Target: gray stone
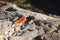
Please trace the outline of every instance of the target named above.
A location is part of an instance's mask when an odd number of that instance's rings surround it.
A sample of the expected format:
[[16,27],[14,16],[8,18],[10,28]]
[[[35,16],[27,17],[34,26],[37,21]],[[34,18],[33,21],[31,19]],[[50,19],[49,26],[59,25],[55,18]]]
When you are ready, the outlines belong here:
[[[18,8],[15,4],[7,3],[5,4],[7,5],[2,6],[2,4],[0,4],[0,9],[1,7],[0,12],[0,40],[37,40],[39,38],[41,38],[42,40],[46,39],[44,40],[60,40],[60,31],[58,30],[60,23],[60,18],[56,18],[49,16],[46,15],[41,13],[32,12],[24,9]],[[27,20],[29,19],[27,18],[26,17],[26,21],[20,25],[17,25],[13,27],[11,26],[15,23],[13,22],[18,19],[22,16],[23,16],[23,15],[27,17],[32,16],[35,18]],[[15,11],[13,10],[6,11],[8,10],[5,10],[9,8],[12,7],[11,9],[17,9]],[[58,33],[55,32],[57,29]],[[36,36],[36,39],[34,39],[35,38]],[[3,2],[3,4],[4,4],[4,3]],[[38,22],[38,20],[39,20],[39,21]],[[37,26],[37,24],[38,24],[38,25]],[[39,37],[37,37],[37,36],[38,36]]]

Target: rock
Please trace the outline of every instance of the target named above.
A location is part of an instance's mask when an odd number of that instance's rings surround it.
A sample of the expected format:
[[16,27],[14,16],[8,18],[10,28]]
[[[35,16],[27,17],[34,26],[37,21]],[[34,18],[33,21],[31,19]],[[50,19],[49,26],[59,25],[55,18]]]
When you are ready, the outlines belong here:
[[[10,3],[6,3],[6,5],[4,3],[2,4],[2,3],[0,3],[1,6],[0,6],[1,9],[0,9],[0,13],[2,13],[0,14],[0,22],[2,22],[0,23],[0,26],[2,26],[0,27],[0,38],[1,40],[39,40],[40,39],[40,40],[60,40],[60,35],[59,34],[60,34],[60,31],[59,30],[60,28],[59,28],[59,25],[60,25],[60,18],[54,18],[54,17],[51,17],[44,14],[34,12],[19,8],[16,5]],[[26,16],[26,21],[22,25],[17,25],[15,27],[12,27],[13,24],[14,24],[15,20],[17,20],[22,17],[21,16],[23,16],[23,15]],[[8,8],[9,10],[7,10]],[[11,8],[11,11],[10,8]],[[3,23],[1,24],[1,23]],[[3,6],[2,5],[3,5]],[[11,7],[12,7],[12,8]],[[51,38],[51,39],[50,39]]]
[[58,34],[54,32],[51,33],[47,34],[46,33],[45,38],[47,40],[60,40],[60,38],[59,34]]

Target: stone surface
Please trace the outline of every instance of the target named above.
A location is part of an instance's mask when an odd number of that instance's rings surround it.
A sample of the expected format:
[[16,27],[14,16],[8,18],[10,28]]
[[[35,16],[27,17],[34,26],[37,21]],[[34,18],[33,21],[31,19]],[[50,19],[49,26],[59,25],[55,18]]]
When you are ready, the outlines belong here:
[[[10,3],[8,3],[5,5],[1,6],[2,4],[1,2],[0,5],[0,9],[1,7],[0,12],[0,40],[60,40],[60,25],[59,27],[60,23],[60,18],[56,18],[48,16],[44,14],[38,13],[33,12],[19,8],[15,5]],[[15,20],[19,19],[22,15],[26,16],[27,17],[25,22],[21,25],[17,25],[14,27],[12,27],[13,24]],[[5,4],[5,3],[4,2],[4,4]],[[11,9],[10,10],[10,8],[11,8]],[[7,9],[8,9],[8,10],[7,11]]]

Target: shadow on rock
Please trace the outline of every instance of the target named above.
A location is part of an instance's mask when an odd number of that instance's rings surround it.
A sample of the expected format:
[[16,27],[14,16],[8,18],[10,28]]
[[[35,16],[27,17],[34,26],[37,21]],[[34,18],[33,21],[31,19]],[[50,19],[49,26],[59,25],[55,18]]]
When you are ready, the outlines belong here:
[[42,36],[37,36],[32,40],[42,40],[41,37]]

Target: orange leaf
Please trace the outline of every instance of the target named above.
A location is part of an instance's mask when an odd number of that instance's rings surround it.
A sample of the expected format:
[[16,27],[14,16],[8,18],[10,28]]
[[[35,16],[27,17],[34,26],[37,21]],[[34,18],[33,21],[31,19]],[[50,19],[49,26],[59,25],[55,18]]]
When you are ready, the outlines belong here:
[[18,25],[22,23],[26,20],[26,16],[22,16],[22,17],[15,21],[13,25]]

